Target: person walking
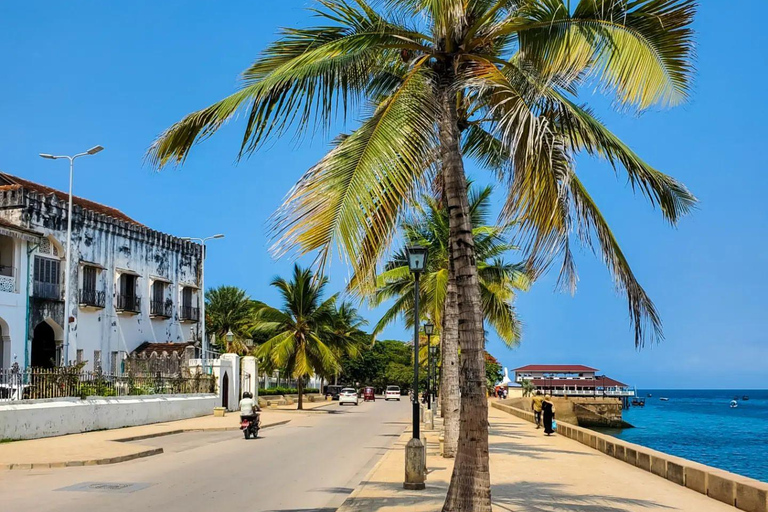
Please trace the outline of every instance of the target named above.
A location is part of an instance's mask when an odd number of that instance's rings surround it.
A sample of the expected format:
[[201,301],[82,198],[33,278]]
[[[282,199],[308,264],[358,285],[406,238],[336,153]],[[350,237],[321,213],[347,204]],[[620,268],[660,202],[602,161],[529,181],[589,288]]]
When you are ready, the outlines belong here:
[[542,403],[542,410],[543,422],[546,436],[549,436],[555,432],[553,428],[553,421],[555,417],[555,407],[550,395],[546,395]]
[[542,405],[544,399],[540,391],[533,396],[532,401],[532,410],[534,413],[536,426],[537,430],[541,428],[542,414]]

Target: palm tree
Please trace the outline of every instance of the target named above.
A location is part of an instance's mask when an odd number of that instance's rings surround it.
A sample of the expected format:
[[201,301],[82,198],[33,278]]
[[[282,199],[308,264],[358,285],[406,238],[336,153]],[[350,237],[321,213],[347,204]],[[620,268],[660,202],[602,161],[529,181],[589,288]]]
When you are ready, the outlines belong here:
[[246,121],[240,156],[249,154],[271,137],[332,125],[338,113],[363,112],[361,126],[339,138],[331,152],[301,178],[274,219],[279,239],[275,253],[318,251],[321,270],[335,244],[353,262],[357,274],[374,276],[377,263],[393,239],[400,218],[425,186],[433,182],[443,194],[449,210],[450,246],[449,297],[455,292],[460,323],[443,331],[457,329],[461,348],[461,438],[444,511],[489,511],[491,507],[483,352],[484,340],[482,302],[467,197],[464,157],[474,158],[492,170],[507,187],[504,219],[516,219],[531,264],[539,273],[561,258],[562,284],[575,288],[575,269],[570,243],[573,234],[598,251],[627,298],[637,346],[662,337],[661,322],[652,302],[638,282],[605,219],[575,172],[574,155],[584,152],[601,157],[627,172],[628,180],[674,224],[696,201],[682,184],[648,165],[576,100],[584,86],[612,94],[618,107],[644,110],[655,105],[671,106],[686,100],[690,88],[695,0],[577,0],[459,0],[388,0],[376,9],[365,0],[321,0],[319,27],[288,29],[244,72],[240,90],[208,107],[187,116],[164,132],[149,150],[149,161],[156,166],[183,162],[196,142],[209,136],[242,110]]
[[522,397],[528,397],[532,395],[536,388],[536,387],[530,380],[524,379],[520,382],[522,389]]
[[[208,333],[215,335],[219,344],[227,343],[227,351],[242,353],[247,353],[248,349],[243,340],[250,339],[253,326],[254,314],[254,302],[250,299],[245,291],[237,287],[231,286],[221,286],[205,292],[206,308],[206,325]],[[226,334],[231,331],[235,335],[232,343],[227,342]]]
[[[444,204],[431,196],[423,195],[414,215],[400,223],[405,245],[425,245],[429,251],[427,269],[420,282],[420,302],[423,306],[422,314],[436,325],[441,327],[441,349],[443,368],[441,375],[441,408],[444,418],[444,457],[453,457],[457,448],[459,431],[459,375],[458,338],[444,331],[445,326],[458,325],[457,313],[448,299],[449,269],[449,216]],[[513,305],[516,290],[527,290],[531,282],[522,266],[505,262],[500,256],[515,248],[506,241],[511,225],[487,226],[492,186],[480,188],[470,188],[469,203],[480,283],[484,319],[493,326],[502,341],[511,347],[516,346],[520,337],[520,326]],[[371,305],[377,306],[386,301],[395,299],[394,303],[384,314],[374,329],[375,335],[397,318],[404,317],[409,327],[413,325],[413,277],[409,271],[406,252],[402,250],[395,253],[376,280],[377,287],[370,295]]]
[[328,278],[317,278],[309,269],[302,269],[296,264],[291,281],[278,277],[270,284],[278,289],[283,299],[283,304],[280,310],[261,303],[257,309],[255,331],[268,334],[270,338],[257,348],[257,356],[262,359],[268,372],[273,368],[281,368],[297,380],[298,394],[298,409],[303,409],[303,398],[304,380],[314,374],[329,374],[339,367],[340,354],[354,354],[356,350],[356,340],[354,336],[339,333],[333,330],[334,319],[338,314],[335,308],[336,295],[323,300],[323,294]]
[[[344,357],[354,355],[358,353],[365,347],[371,344],[372,339],[370,335],[366,333],[361,329],[368,324],[368,323],[351,303],[344,301],[333,309],[329,324],[327,327],[328,335],[337,338],[340,342],[334,346],[344,347],[347,349],[336,355],[339,360]],[[337,379],[333,382],[337,385],[338,367],[333,375]],[[324,379],[330,377],[330,375],[324,375]]]

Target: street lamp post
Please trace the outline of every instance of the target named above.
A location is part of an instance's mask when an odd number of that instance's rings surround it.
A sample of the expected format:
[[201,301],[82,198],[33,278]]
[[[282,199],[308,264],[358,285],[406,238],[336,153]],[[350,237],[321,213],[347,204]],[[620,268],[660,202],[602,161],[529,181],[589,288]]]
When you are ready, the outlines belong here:
[[58,156],[50,154],[40,153],[40,157],[53,160],[58,159],[68,159],[70,164],[68,202],[67,227],[66,257],[65,278],[65,282],[64,286],[65,290],[64,321],[64,348],[62,356],[62,366],[68,363],[70,325],[70,297],[71,245],[72,219],[73,196],[72,193],[73,187],[74,165],[75,159],[85,156],[89,156],[101,152],[104,148],[98,144],[87,151],[73,156],[61,155]]
[[201,326],[200,330],[201,338],[201,365],[204,373],[206,373],[207,341],[206,334],[205,301],[204,268],[206,253],[206,241],[213,239],[220,239],[224,238],[224,234],[216,234],[211,236],[202,238],[192,237],[183,237],[180,239],[187,241],[199,241],[202,247],[201,271],[200,280],[201,294],[202,294],[200,307],[201,315]]
[[419,342],[420,319],[419,308],[419,295],[420,291],[419,282],[420,274],[426,269],[427,248],[418,246],[406,247],[409,269],[414,275],[414,310],[413,314],[414,332],[413,376],[412,409],[413,437],[406,445],[405,464],[405,475],[404,488],[411,490],[420,490],[425,488],[426,470],[426,461],[424,445],[420,438],[419,400],[418,396]]
[[427,322],[424,326],[424,331],[427,337],[427,349],[428,353],[427,370],[427,398],[428,396],[427,404],[428,410],[431,410],[433,388],[432,375],[432,357],[433,353],[430,340],[434,332],[434,324]]
[[[431,389],[430,400],[436,404],[437,389],[438,385],[437,374],[437,346],[430,346],[429,350],[430,350],[431,361],[432,367],[431,371],[432,375],[432,385]],[[433,414],[437,413],[433,410]]]

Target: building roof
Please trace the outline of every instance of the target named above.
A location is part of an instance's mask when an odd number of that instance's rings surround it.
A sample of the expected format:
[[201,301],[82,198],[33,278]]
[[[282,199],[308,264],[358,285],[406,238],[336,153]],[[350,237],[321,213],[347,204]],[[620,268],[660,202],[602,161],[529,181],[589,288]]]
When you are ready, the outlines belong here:
[[514,370],[515,372],[530,371],[535,371],[559,373],[567,373],[590,372],[597,372],[597,369],[582,365],[527,365]]
[[[6,173],[0,172],[0,190],[10,190],[22,188],[45,195],[54,195],[60,200],[65,202],[68,201],[68,193],[61,191],[21,178]],[[144,226],[119,210],[77,196],[73,196],[73,203],[85,209],[129,223],[139,226]]]
[[628,385],[621,382],[605,376],[597,376],[593,379],[531,379],[531,383],[537,387],[569,387],[573,386],[585,388],[620,387],[629,387]]

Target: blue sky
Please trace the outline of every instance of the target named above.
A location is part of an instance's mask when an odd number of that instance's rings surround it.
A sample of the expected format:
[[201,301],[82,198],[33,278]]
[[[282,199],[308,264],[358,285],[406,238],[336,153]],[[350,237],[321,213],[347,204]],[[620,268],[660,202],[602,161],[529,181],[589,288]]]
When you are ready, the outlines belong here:
[[[178,0],[121,2],[79,1],[0,2],[0,170],[63,189],[67,188],[67,165],[38,158],[37,153],[74,153],[101,143],[107,151],[77,163],[76,194],[114,206],[153,228],[181,236],[226,233],[227,238],[211,244],[206,270],[207,285],[233,284],[246,288],[253,297],[273,302],[277,295],[267,286],[273,275],[289,272],[292,262],[269,257],[266,221],[295,180],[326,152],[332,133],[309,136],[299,145],[289,137],[275,142],[239,164],[234,162],[242,127],[237,121],[194,150],[184,168],[155,173],[142,163],[144,152],[158,133],[187,113],[233,92],[239,75],[282,26],[308,25],[310,0],[199,2]],[[760,149],[768,108],[764,99],[768,37],[759,16],[741,17],[738,24],[724,22],[724,2],[703,2],[695,25],[698,44],[697,75],[691,102],[677,109],[624,117],[611,111],[604,97],[584,95],[607,124],[650,163],[684,181],[700,200],[699,210],[671,229],[642,198],[632,195],[621,172],[617,175],[604,163],[580,158],[577,169],[611,224],[637,274],[662,313],[667,340],[639,351],[634,346],[624,299],[615,292],[607,271],[588,250],[578,254],[580,282],[575,297],[554,292],[555,275],[547,275],[516,303],[525,325],[523,345],[514,351],[507,350],[492,336],[487,348],[509,368],[531,363],[579,363],[594,366],[614,377],[639,387],[766,387],[768,352],[766,316],[768,277],[768,210],[763,199],[768,186],[765,154]],[[336,261],[331,270],[333,289],[342,289],[346,268]],[[739,12],[760,12],[764,0],[742,0]],[[399,325],[388,329],[385,337],[407,339],[410,334]],[[467,172],[480,183],[489,179],[470,165]],[[377,312],[365,312],[373,323]]]

